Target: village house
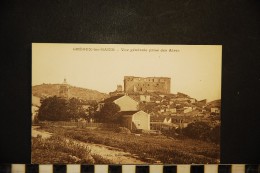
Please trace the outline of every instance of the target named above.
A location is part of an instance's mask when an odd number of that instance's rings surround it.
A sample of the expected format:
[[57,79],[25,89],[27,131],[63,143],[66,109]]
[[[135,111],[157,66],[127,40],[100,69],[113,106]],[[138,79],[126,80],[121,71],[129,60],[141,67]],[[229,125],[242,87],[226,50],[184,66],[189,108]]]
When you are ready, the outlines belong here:
[[116,114],[122,118],[123,125],[131,130],[141,129],[146,130],[150,130],[150,114],[147,113],[138,109],[138,105],[139,103],[127,95],[122,95],[120,96],[116,96],[106,99],[100,103],[101,107],[102,109],[102,107],[105,103],[112,102],[116,104],[120,107],[120,112],[119,112]]
[[211,113],[215,113],[219,114],[220,113],[220,109],[216,107],[212,107],[214,108],[211,108]]
[[172,119],[169,117],[165,117],[163,121],[163,123],[167,123],[168,124],[172,123]]
[[147,113],[143,111],[122,111],[118,113],[122,118],[123,126],[126,127],[131,130],[143,129],[144,130],[150,130],[150,115]]
[[105,103],[112,102],[116,104],[120,107],[120,111],[134,111],[138,110],[138,104],[140,104],[129,96],[127,95],[121,95],[119,96],[115,96],[108,98],[104,100],[99,103],[99,109],[101,109]]
[[184,111],[182,112],[187,113],[188,113],[192,111],[193,110],[192,107],[184,107]]
[[201,109],[201,113],[206,113],[207,112],[206,109]]
[[150,95],[140,95],[140,102],[150,102]]

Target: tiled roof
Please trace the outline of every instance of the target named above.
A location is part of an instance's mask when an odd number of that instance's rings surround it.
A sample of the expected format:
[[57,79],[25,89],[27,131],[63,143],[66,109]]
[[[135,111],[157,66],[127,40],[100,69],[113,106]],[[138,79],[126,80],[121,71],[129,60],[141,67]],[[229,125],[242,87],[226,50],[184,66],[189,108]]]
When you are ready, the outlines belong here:
[[116,114],[122,116],[128,115],[132,115],[138,112],[139,112],[139,110],[137,111],[121,111]]
[[118,95],[116,96],[110,97],[102,101],[102,103],[109,103],[114,101],[123,96],[125,95]]

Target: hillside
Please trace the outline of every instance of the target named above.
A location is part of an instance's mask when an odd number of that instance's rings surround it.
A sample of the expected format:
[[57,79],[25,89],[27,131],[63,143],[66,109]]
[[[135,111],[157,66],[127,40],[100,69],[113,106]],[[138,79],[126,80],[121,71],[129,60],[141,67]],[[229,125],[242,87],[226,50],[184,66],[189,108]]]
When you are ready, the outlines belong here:
[[[93,90],[77,87],[68,85],[69,87],[69,95],[70,97],[74,97],[86,100],[95,100],[99,101],[103,99],[108,97],[108,95],[104,93],[99,92],[95,90]],[[61,84],[40,84],[42,85],[37,85],[32,87],[32,94],[37,97],[48,97],[56,95],[58,96],[59,92],[59,87],[60,89]]]
[[210,109],[211,108],[215,107],[220,108],[221,106],[221,100],[216,100],[212,101],[206,104],[208,105],[206,107]]

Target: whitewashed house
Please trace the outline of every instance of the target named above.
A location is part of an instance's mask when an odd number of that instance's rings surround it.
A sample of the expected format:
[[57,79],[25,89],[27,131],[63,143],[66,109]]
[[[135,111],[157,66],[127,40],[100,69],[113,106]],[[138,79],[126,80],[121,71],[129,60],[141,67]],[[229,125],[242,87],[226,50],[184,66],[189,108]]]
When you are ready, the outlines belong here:
[[121,124],[131,130],[141,129],[146,130],[150,130],[150,114],[147,113],[138,109],[138,105],[139,103],[127,95],[124,95],[122,96],[111,97],[101,102],[101,104],[105,105],[104,104],[109,102],[113,102],[119,106],[120,108],[120,112],[117,113],[117,116],[120,116],[122,119],[123,124]]
[[211,113],[220,113],[220,109],[216,107],[212,107],[214,108],[211,108]]
[[122,115],[123,122],[123,126],[124,126],[131,130],[143,129],[144,130],[150,130],[150,115],[147,113],[143,111],[123,111],[118,113],[121,117]]
[[102,108],[105,103],[112,102],[116,104],[120,107],[120,111],[134,111],[138,110],[138,105],[139,103],[127,95],[122,95],[120,96],[116,96],[108,98],[101,102],[100,103],[100,109]]
[[164,118],[163,123],[169,124],[172,123],[172,119],[170,118]]
[[184,107],[184,113],[188,113],[192,111],[192,107]]
[[140,102],[150,102],[150,95],[140,95]]

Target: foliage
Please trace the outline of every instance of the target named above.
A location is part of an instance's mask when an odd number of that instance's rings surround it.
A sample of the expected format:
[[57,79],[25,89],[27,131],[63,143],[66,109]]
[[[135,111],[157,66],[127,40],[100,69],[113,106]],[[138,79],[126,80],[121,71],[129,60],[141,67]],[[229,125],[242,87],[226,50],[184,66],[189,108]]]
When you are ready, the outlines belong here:
[[35,163],[39,163],[43,164],[50,163],[60,163],[58,164],[65,163],[94,163],[94,161],[91,155],[90,154],[90,150],[88,147],[77,144],[71,141],[69,141],[61,137],[57,136],[51,136],[50,138],[44,139],[40,137],[42,136],[39,136],[35,138],[32,138],[32,162]]
[[94,118],[96,114],[96,112],[98,108],[98,104],[96,103],[90,103],[90,106],[87,110],[88,114],[88,118]]
[[67,111],[68,117],[73,118],[75,120],[76,120],[81,117],[84,117],[85,119],[85,112],[81,104],[80,100],[79,100],[75,98],[71,98],[71,100],[70,98],[67,104]]
[[210,132],[210,141],[211,141],[218,144],[220,143],[220,125],[218,125],[214,127]]
[[131,134],[131,131],[127,128],[123,127],[119,127],[115,129],[115,132],[119,133],[130,134]]
[[207,139],[209,135],[209,133],[211,129],[211,128],[207,123],[203,122],[193,122],[195,123],[191,123],[184,129],[183,130],[183,134],[189,137],[197,139]]
[[103,107],[101,108],[100,113],[99,111],[96,115],[96,119],[97,118],[99,122],[117,123],[121,122],[120,121],[120,117],[116,114],[120,111],[120,107],[116,104],[112,102],[108,102],[110,103],[105,103]]
[[103,157],[97,154],[92,154],[93,159],[95,160],[95,164],[112,164],[110,160],[106,159]]
[[38,116],[39,120],[47,120],[52,121],[65,120],[69,120],[69,118],[67,115],[67,106],[66,108],[67,103],[65,99],[60,98],[56,96],[52,97],[49,97],[45,99],[41,100],[41,105],[39,109]]
[[[163,163],[167,164],[168,163],[185,163],[189,164],[194,163],[218,163],[219,155],[220,154],[219,145],[202,141],[187,138],[182,140],[167,137],[162,135],[160,136],[145,135],[137,136],[133,134],[128,135],[111,131],[103,130],[89,130],[74,128],[73,129],[58,127],[60,128],[52,127],[46,127],[42,130],[46,130],[53,133],[60,133],[56,129],[60,129],[64,131],[63,133],[67,138],[71,138],[79,141],[86,142],[92,142],[97,144],[101,144],[122,149],[126,152],[129,152],[133,154],[137,154],[141,159],[152,158],[155,160],[159,160]],[[146,161],[150,163],[155,163],[152,161]]]
[[213,128],[206,123],[204,122],[195,122],[190,124],[185,128],[183,130],[183,135],[187,136],[191,138],[196,139],[203,140],[216,143],[219,143],[220,137],[220,125],[217,126]]
[[75,120],[81,117],[84,117],[85,119],[85,113],[80,101],[81,100],[75,99],[77,98],[72,98],[68,100],[55,96],[51,97],[49,97],[45,99],[41,100],[41,105],[39,109],[38,116],[39,120],[44,121],[42,120],[53,121],[66,121],[74,119]]

